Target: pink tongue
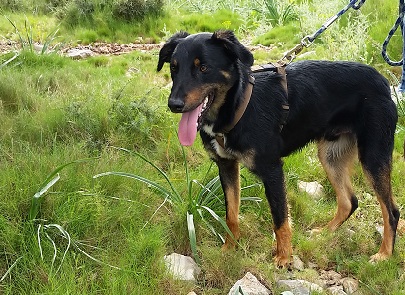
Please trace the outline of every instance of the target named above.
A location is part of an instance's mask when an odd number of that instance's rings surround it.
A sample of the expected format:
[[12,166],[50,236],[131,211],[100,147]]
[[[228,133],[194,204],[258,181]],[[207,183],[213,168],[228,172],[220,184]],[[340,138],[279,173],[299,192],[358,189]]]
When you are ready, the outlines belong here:
[[180,143],[184,146],[191,146],[193,143],[196,137],[197,131],[197,123],[198,117],[201,111],[202,107],[203,104],[200,104],[197,108],[189,112],[183,113],[179,124],[178,135]]

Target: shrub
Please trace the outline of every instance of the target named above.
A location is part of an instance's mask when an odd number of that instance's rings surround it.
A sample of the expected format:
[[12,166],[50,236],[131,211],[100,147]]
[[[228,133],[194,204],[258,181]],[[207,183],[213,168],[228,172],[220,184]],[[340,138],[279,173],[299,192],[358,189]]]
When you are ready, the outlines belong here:
[[114,5],[112,13],[115,18],[127,21],[138,21],[143,19],[147,15],[155,16],[159,15],[162,11],[163,4],[163,0],[149,0],[145,1],[143,0],[122,0]]
[[23,0],[0,0],[0,8],[5,10],[14,12],[23,11],[25,10],[26,6]]

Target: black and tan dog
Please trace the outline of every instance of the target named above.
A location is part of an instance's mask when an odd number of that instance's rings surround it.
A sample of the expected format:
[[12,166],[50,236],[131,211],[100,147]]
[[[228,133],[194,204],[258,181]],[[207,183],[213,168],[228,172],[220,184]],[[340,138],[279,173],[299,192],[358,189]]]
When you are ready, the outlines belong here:
[[[184,31],[173,35],[162,48],[159,54],[158,72],[165,62],[169,63],[173,84],[168,102],[171,112],[183,113],[178,132],[180,142],[184,145],[192,145],[198,129],[205,148],[218,166],[226,201],[226,221],[236,240],[240,236],[238,219],[240,200],[239,163],[244,164],[263,181],[266,195],[272,213],[277,244],[275,260],[280,267],[289,262],[292,254],[291,233],[281,159],[312,141],[317,142],[319,158],[336,193],[338,206],[336,214],[327,227],[332,231],[336,229],[354,212],[358,205],[351,183],[351,168],[357,156],[374,189],[381,206],[384,225],[384,234],[380,249],[370,260],[377,261],[388,258],[393,252],[399,213],[393,199],[390,179],[391,175],[393,144],[398,112],[390,96],[390,89],[387,80],[371,67],[352,62],[306,61],[292,63],[285,68],[288,90],[285,84],[285,76],[273,71],[250,72],[254,57],[237,39],[231,31],[218,31],[214,33],[202,33],[190,35]],[[228,236],[223,248],[234,247],[234,240]],[[288,119],[286,115],[287,101],[289,105]]]

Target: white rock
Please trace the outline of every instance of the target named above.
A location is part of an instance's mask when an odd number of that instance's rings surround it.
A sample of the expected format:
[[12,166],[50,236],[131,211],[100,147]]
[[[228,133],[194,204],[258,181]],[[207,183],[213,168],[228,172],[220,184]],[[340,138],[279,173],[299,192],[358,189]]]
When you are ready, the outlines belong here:
[[298,181],[298,188],[301,192],[305,192],[317,199],[321,198],[324,194],[324,189],[322,185],[316,181],[312,182],[310,182]]
[[200,269],[193,259],[190,257],[175,253],[164,256],[165,265],[169,272],[176,278],[181,280],[194,281],[196,280],[196,276],[202,271]]
[[347,295],[344,291],[342,286],[334,286],[332,287],[331,287],[327,289],[331,295]]
[[323,292],[323,288],[318,285],[304,280],[281,280],[277,282],[277,286],[286,290],[286,291],[290,291],[295,295],[309,295],[313,293],[314,291],[319,292]]
[[67,56],[74,59],[82,59],[88,57],[95,55],[94,54],[91,50],[87,49],[71,49],[67,51]]
[[43,51],[44,45],[38,43],[34,43],[33,46],[34,50],[39,53],[41,53]]
[[230,290],[228,294],[228,295],[232,295],[239,294],[239,289],[240,287],[243,292],[243,294],[248,295],[268,295],[272,294],[270,290],[268,290],[265,286],[260,283],[256,277],[249,272],[247,272],[245,276],[242,279],[238,280]]

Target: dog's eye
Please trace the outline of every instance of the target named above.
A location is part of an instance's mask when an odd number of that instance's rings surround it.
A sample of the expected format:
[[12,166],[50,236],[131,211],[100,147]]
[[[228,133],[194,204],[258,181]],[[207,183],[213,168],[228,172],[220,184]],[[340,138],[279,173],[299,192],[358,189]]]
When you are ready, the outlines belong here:
[[200,71],[202,72],[206,72],[208,69],[209,68],[205,65],[201,65],[200,67]]
[[172,64],[170,66],[170,70],[171,72],[175,72],[176,70],[176,65]]

